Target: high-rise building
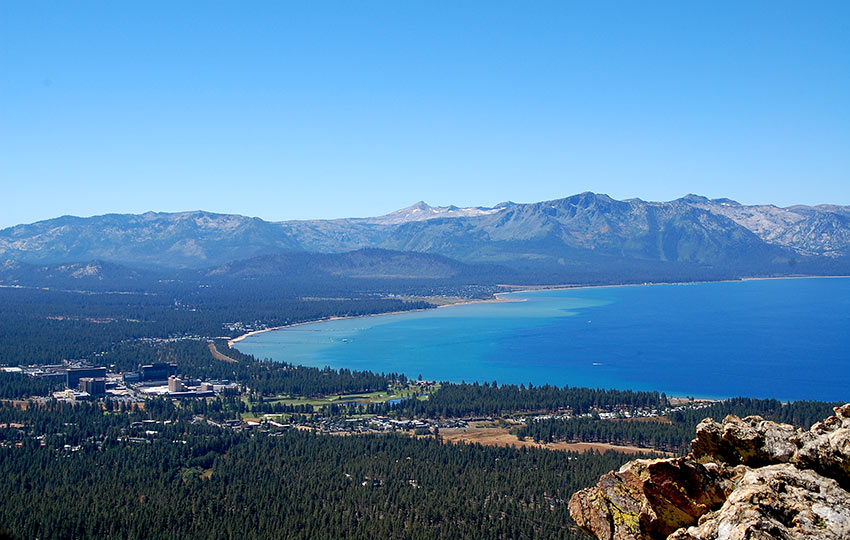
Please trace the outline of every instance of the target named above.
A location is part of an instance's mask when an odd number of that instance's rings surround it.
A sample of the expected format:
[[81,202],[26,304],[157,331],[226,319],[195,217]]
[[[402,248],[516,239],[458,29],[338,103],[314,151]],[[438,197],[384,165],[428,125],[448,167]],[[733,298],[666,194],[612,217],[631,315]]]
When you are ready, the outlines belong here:
[[78,367],[76,368],[68,368],[66,374],[66,383],[67,387],[73,389],[79,387],[80,379],[85,377],[92,378],[100,378],[102,379],[106,377],[106,367]]
[[169,393],[181,392],[185,392],[187,390],[185,386],[182,381],[178,378],[174,376],[170,376],[168,379],[168,389]]
[[79,389],[81,392],[85,392],[92,396],[98,396],[105,395],[105,378],[81,377],[79,383]]
[[176,375],[177,371],[177,365],[172,363],[159,362],[147,365],[142,365],[140,369],[141,377],[142,381],[163,381],[167,380],[169,376]]

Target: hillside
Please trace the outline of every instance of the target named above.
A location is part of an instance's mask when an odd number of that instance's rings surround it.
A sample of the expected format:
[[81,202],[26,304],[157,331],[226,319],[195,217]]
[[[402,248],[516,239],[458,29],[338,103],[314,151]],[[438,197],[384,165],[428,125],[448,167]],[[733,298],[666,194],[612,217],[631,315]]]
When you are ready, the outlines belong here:
[[318,274],[329,277],[373,279],[446,279],[480,274],[481,267],[469,265],[442,256],[423,253],[393,251],[380,249],[362,249],[357,251],[335,254],[297,252],[263,256],[232,262],[209,270],[205,275],[247,278],[258,277],[280,277],[295,276],[314,277]]
[[[97,260],[134,267],[161,268],[210,268],[260,256],[300,252],[335,254],[368,248],[430,254],[455,259],[451,264],[441,260],[430,272],[443,276],[458,261],[469,264],[493,263],[550,279],[615,275],[633,268],[631,279],[659,280],[664,276],[700,274],[719,276],[842,273],[850,272],[850,207],[825,205],[810,207],[745,206],[727,199],[712,199],[691,195],[670,202],[648,202],[637,199],[619,201],[601,194],[583,193],[566,198],[530,204],[504,203],[492,208],[431,207],[422,202],[381,217],[328,220],[268,222],[258,218],[202,212],[107,215],[84,218],[66,216],[0,230],[0,258],[35,264],[51,264]],[[421,265],[422,261],[396,259],[392,264]],[[406,267],[390,273],[407,276],[412,270]],[[360,274],[372,276],[375,272],[362,268]]]

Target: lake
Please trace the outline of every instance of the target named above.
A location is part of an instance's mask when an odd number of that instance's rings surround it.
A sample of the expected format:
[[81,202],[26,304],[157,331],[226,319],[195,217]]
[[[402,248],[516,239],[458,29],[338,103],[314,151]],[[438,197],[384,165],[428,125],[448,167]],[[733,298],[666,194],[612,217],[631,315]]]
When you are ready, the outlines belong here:
[[808,278],[666,285],[629,286],[521,292],[501,295],[501,302],[467,304],[417,312],[311,323],[253,335],[234,345],[241,351],[254,356],[310,366],[403,373],[411,377],[454,382],[489,381],[666,391],[668,395],[704,397],[773,397],[785,400],[850,400],[850,278]]

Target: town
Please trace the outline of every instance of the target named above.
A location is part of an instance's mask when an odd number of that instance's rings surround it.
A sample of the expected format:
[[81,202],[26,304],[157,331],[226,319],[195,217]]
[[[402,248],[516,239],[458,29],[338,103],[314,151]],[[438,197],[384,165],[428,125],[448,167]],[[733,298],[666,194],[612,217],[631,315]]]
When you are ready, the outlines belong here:
[[105,367],[92,366],[69,362],[65,364],[0,367],[0,371],[8,373],[20,373],[31,377],[64,384],[65,389],[53,392],[52,399],[71,402],[104,399],[129,403],[141,402],[153,396],[166,396],[172,398],[198,398],[211,397],[217,394],[237,394],[240,386],[229,381],[201,381],[184,379],[177,376],[177,364],[161,362],[139,366],[138,371],[111,372]]
[[[427,401],[443,385],[427,380],[396,381],[385,390],[362,393],[336,393],[320,395],[262,395],[243,381],[219,380],[200,380],[180,374],[177,363],[161,362],[140,365],[133,371],[120,371],[76,361],[59,364],[0,367],[0,371],[52,382],[61,387],[44,396],[31,396],[28,400],[33,403],[99,403],[108,410],[143,411],[167,403],[169,407],[188,414],[192,424],[205,424],[222,430],[263,432],[271,435],[292,429],[332,435],[356,435],[402,433],[415,437],[432,437],[450,442],[478,442],[482,444],[536,446],[565,450],[607,449],[626,449],[613,444],[590,446],[583,438],[547,446],[546,441],[525,440],[521,428],[543,422],[588,421],[646,421],[663,422],[674,413],[709,408],[715,401],[672,397],[663,405],[641,406],[619,404],[593,407],[585,412],[568,408],[513,411],[502,414],[437,416],[415,413],[403,404],[409,400]],[[136,420],[118,436],[117,440],[132,443],[151,442],[161,435],[157,425],[167,425],[174,420],[149,412],[146,417]],[[26,425],[10,426],[19,432],[20,437],[3,444],[19,444],[27,437],[43,442],[44,434],[32,432]],[[645,452],[658,450],[646,447]]]

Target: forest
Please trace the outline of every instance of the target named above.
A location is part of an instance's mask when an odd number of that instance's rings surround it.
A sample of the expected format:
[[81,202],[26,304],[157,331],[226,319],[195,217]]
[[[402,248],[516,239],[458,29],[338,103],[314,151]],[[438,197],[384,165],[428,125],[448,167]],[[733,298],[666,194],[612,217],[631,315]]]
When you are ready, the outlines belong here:
[[566,503],[573,492],[596,481],[599,475],[626,462],[630,456],[614,453],[584,455],[537,450],[442,444],[433,438],[416,439],[406,435],[324,436],[292,430],[273,432],[239,432],[202,423],[193,423],[190,416],[163,402],[147,410],[104,411],[99,405],[51,405],[24,410],[0,404],[0,425],[20,426],[0,429],[0,501],[0,523],[12,539],[114,538],[129,539],[158,538],[284,538],[288,539],[461,538],[582,538],[571,526]]
[[14,373],[0,372],[0,399],[24,399],[36,396],[48,396],[53,390],[58,390],[64,386],[63,382],[52,381],[48,379],[31,377],[21,373]]
[[809,401],[800,401],[784,404],[774,399],[735,398],[712,404],[703,408],[679,410],[656,419],[630,419],[607,420],[598,418],[542,419],[532,421],[515,431],[519,438],[527,437],[539,442],[568,441],[601,442],[619,445],[631,445],[676,453],[684,455],[690,451],[690,442],[694,439],[696,426],[703,418],[712,418],[718,421],[731,414],[741,417],[759,415],[766,419],[789,424],[807,429],[814,423],[832,415],[832,408],[841,404]]
[[559,387],[548,385],[499,385],[496,380],[491,383],[475,383],[445,384],[426,401],[404,401],[390,407],[391,411],[411,416],[427,417],[496,416],[508,413],[535,411],[556,411],[568,408],[576,414],[581,414],[596,408],[608,409],[617,408],[661,408],[667,404],[666,396],[657,392],[643,392],[602,389]]
[[432,307],[422,301],[407,301],[370,295],[346,298],[309,298],[293,297],[284,291],[271,291],[238,299],[231,293],[205,291],[177,296],[163,294],[74,292],[19,288],[0,288],[0,364],[15,365],[59,363],[64,359],[87,359],[110,350],[117,344],[140,338],[161,339],[187,336],[236,337],[247,324],[252,328],[276,326],[337,316],[354,316]]

